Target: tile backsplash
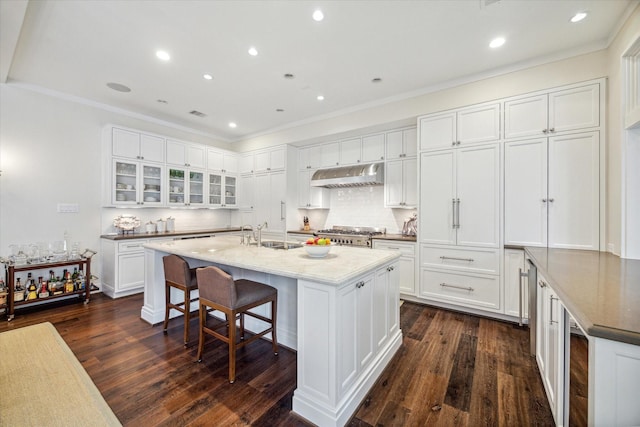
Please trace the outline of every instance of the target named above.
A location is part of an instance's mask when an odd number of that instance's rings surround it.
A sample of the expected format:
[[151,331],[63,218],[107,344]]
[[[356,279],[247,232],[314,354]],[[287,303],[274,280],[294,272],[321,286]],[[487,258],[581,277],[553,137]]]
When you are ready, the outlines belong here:
[[388,233],[401,233],[404,221],[413,215],[416,209],[393,209],[384,207],[384,186],[335,188],[330,190],[330,210],[299,210],[300,218],[299,222],[302,227],[302,219],[305,215],[309,217],[311,227],[315,229],[329,228],[336,225],[385,227]]

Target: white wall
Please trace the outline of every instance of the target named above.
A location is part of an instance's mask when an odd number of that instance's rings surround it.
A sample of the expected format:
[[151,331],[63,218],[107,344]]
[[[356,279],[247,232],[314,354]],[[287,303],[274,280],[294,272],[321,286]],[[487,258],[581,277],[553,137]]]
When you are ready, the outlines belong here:
[[[184,211],[153,212],[149,209],[129,210],[102,209],[100,199],[102,182],[100,153],[102,130],[107,123],[114,123],[194,142],[206,143],[229,149],[228,145],[202,137],[89,106],[64,100],[7,84],[0,84],[0,234],[0,255],[9,255],[9,245],[62,240],[66,230],[70,235],[70,240],[81,242],[82,246],[100,250],[100,234],[109,231],[109,223],[118,214],[132,211],[144,218],[155,219],[172,215],[177,218],[177,226],[200,228],[229,223],[229,214],[225,211],[203,211],[185,218]],[[56,213],[57,203],[79,203],[79,213]],[[98,265],[91,270],[99,272],[99,255],[94,262]]]

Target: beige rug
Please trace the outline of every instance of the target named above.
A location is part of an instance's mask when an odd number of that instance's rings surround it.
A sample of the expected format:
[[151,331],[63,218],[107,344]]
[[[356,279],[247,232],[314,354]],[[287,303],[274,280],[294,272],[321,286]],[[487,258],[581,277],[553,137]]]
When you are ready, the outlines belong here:
[[83,367],[51,323],[39,324],[0,333],[0,426],[120,426],[120,423]]

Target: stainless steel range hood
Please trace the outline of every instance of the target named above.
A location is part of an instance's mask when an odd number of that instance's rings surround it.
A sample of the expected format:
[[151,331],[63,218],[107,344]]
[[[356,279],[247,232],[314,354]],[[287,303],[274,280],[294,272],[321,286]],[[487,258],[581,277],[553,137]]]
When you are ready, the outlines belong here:
[[331,188],[376,185],[384,185],[384,163],[374,163],[372,164],[366,164],[326,169],[320,169],[313,174],[311,181],[311,186]]

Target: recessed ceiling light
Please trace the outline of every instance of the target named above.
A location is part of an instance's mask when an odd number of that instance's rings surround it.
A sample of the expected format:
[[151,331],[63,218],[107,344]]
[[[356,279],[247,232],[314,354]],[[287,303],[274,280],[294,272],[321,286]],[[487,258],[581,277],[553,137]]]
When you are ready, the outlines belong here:
[[110,82],[105,85],[113,90],[121,92],[131,92],[131,89],[125,85],[113,82]]
[[497,48],[503,45],[504,45],[505,41],[506,41],[505,38],[501,37],[497,37],[491,41],[489,46],[492,48]]
[[170,56],[168,52],[160,50],[159,49],[156,53],[157,58],[166,61],[170,60]]
[[323,101],[325,99],[323,95],[318,95],[317,98],[318,101]]
[[203,78],[207,80],[211,80],[213,79],[212,75],[208,74],[204,74],[203,77]]
[[238,125],[234,122],[231,122],[227,125],[231,128],[236,128],[237,126]]
[[256,48],[254,47],[250,47],[248,51],[249,55],[253,56],[257,56],[258,54],[258,52]]
[[572,23],[576,23],[586,18],[587,14],[586,12],[579,12],[575,14],[570,20]]
[[372,79],[372,83],[378,83],[382,82],[382,79],[378,77]]
[[324,15],[322,11],[318,9],[314,11],[312,16],[315,21],[319,22],[323,20],[324,19]]

